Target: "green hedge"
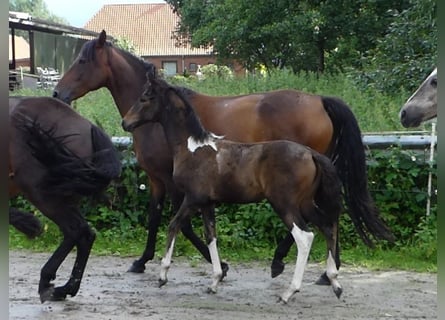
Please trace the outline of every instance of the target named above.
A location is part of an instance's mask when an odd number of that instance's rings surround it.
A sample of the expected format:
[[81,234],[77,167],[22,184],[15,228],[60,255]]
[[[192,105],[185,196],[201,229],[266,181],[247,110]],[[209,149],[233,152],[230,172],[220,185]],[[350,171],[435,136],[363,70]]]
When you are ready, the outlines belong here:
[[[402,246],[425,243],[430,254],[434,254],[436,249],[430,247],[436,238],[436,231],[435,220],[437,208],[437,198],[435,192],[437,185],[435,163],[431,168],[426,160],[428,156],[427,151],[423,152],[411,150],[404,150],[395,147],[384,150],[373,150],[368,153],[368,178],[370,190],[382,216],[393,231],[397,239],[396,245]],[[145,225],[147,220],[147,211],[150,200],[146,174],[135,164],[132,150],[123,150],[125,167],[120,179],[112,183],[108,189],[106,195],[107,200],[99,203],[98,210],[91,210],[92,202],[85,202],[83,209],[89,221],[99,230],[108,230],[113,229],[123,233],[129,232],[137,225]],[[234,247],[243,246],[253,241],[267,245],[274,245],[286,232],[285,228],[268,203],[264,202],[258,204],[236,205],[222,205],[217,208],[218,230],[218,235],[224,242],[226,247]],[[347,215],[343,214],[341,221],[341,241],[343,247],[354,246],[361,241]],[[426,212],[428,173],[433,171],[433,194],[431,200],[431,212],[428,218]],[[164,222],[162,228],[165,229],[171,210],[168,202],[164,211]],[[199,218],[194,218],[194,224],[199,228],[201,223]]]

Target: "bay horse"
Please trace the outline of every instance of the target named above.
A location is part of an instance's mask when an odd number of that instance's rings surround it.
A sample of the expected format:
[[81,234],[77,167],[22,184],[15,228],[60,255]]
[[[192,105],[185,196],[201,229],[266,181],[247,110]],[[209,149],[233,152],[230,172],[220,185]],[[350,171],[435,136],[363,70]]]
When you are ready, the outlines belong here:
[[[356,229],[366,245],[373,247],[372,238],[394,241],[392,233],[379,216],[379,211],[375,205],[368,189],[365,152],[359,127],[356,119],[349,107],[338,98],[314,95],[294,90],[281,90],[237,96],[208,96],[186,88],[181,88],[195,109],[204,127],[218,135],[223,135],[228,139],[240,142],[256,142],[283,139],[298,142],[330,157],[334,163],[342,180],[344,197],[347,210]],[[56,86],[52,95],[68,103],[94,90],[105,87],[109,90],[122,117],[126,114],[132,105],[138,101],[146,81],[146,71],[151,65],[128,52],[112,45],[106,38],[106,34],[103,30],[98,37],[85,43],[78,55]],[[139,165],[148,175],[151,194],[147,243],[142,256],[134,262],[128,271],[135,272],[143,272],[147,261],[154,257],[156,235],[160,222],[166,192],[170,195],[174,212],[178,209],[184,197],[172,180],[173,163],[171,152],[167,145],[164,131],[158,123],[146,123],[133,131],[133,145]],[[287,254],[293,242],[292,234],[288,234],[278,246],[272,262],[272,277],[279,275],[284,269],[283,259]],[[210,254],[204,243],[196,236],[189,222],[185,222],[182,231],[192,242],[210,263]],[[223,270],[227,270],[228,266],[224,264]]]
[[122,122],[123,129],[131,132],[148,121],[160,123],[164,129],[167,142],[173,154],[173,181],[184,194],[181,206],[169,224],[166,253],[162,260],[159,282],[160,286],[167,284],[167,272],[170,266],[176,236],[185,220],[189,219],[199,209],[202,213],[205,233],[213,267],[212,283],[208,292],[215,293],[223,273],[218,255],[214,206],[220,203],[251,203],[267,199],[290,232],[298,248],[295,271],[290,286],[279,298],[286,303],[293,294],[300,290],[304,271],[314,235],[308,228],[308,224],[314,224],[326,238],[328,256],[326,275],[337,297],[341,296],[342,288],[337,279],[339,265],[338,224],[342,208],[341,185],[336,169],[329,158],[307,147],[292,141],[285,140],[251,143],[242,143],[230,141],[206,131],[202,125],[192,106],[180,90],[155,77],[153,72],[148,74],[147,88],[137,103],[125,115]]
[[402,107],[399,113],[400,121],[403,126],[407,128],[412,127],[417,127],[424,122],[437,117],[437,66],[428,76],[406,102]]
[[[81,199],[101,192],[106,188],[111,180],[119,176],[121,171],[121,162],[110,138],[99,128],[73,110],[69,105],[51,97],[15,97],[9,99],[9,199],[21,195],[58,226],[63,236],[63,240],[41,270],[38,291],[41,302],[63,300],[69,295],[73,296],[77,294],[95,237],[95,233],[85,219],[79,209]],[[19,229],[24,224],[35,225],[34,232],[26,232],[29,228],[25,227],[25,233],[32,237],[41,232],[41,225],[33,214],[24,212],[15,208],[10,208],[10,222]],[[69,280],[62,286],[55,287],[51,281],[55,280],[57,271],[67,256],[76,247],[76,257]]]

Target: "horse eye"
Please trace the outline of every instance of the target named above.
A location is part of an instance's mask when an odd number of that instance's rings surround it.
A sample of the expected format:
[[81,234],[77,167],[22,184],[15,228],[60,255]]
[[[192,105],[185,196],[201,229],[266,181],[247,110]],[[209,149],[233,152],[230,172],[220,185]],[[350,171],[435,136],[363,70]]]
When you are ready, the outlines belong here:
[[431,81],[431,85],[434,87],[437,87],[437,78],[433,78]]

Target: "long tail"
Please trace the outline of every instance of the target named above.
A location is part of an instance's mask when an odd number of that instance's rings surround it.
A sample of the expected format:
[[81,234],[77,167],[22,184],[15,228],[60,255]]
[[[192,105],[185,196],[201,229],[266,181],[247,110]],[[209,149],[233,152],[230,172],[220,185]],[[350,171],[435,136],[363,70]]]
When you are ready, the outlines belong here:
[[49,170],[42,180],[40,187],[45,190],[53,194],[62,195],[72,195],[76,194],[84,196],[91,196],[100,193],[109,184],[111,180],[119,176],[121,171],[121,163],[119,156],[110,139],[101,129],[96,126],[92,125],[91,130],[91,136],[93,148],[93,152],[91,156],[84,158],[80,158],[71,150],[66,145],[67,139],[75,139],[79,137],[78,135],[55,136],[56,128],[43,129],[38,122],[30,119],[25,116],[21,122],[20,127],[27,136],[27,142],[34,157]]
[[362,140],[361,132],[356,119],[349,107],[340,99],[333,97],[322,97],[323,104],[332,121],[334,127],[335,145],[331,156],[342,182],[347,212],[353,222],[358,233],[366,245],[373,248],[374,244],[370,236],[371,235],[376,239],[387,240],[393,242],[394,237],[391,231],[379,216],[379,212],[371,196],[368,188],[366,162],[365,149]]
[[15,208],[9,207],[9,223],[15,227],[16,229],[25,234],[28,238],[32,239],[40,235],[43,231],[43,226],[39,219],[35,215],[31,213],[21,211]]

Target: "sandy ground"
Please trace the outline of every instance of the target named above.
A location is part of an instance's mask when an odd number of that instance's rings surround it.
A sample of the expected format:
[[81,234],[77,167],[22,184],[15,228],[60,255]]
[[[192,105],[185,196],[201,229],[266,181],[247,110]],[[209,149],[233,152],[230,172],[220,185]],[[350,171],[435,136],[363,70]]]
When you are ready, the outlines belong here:
[[[132,274],[125,272],[134,259],[91,256],[78,295],[61,302],[46,302],[41,305],[37,291],[40,269],[50,254],[14,251],[9,253],[9,319],[74,319],[163,319],[199,320],[212,319],[343,319],[437,319],[437,274],[417,273],[399,271],[377,272],[345,266],[341,268],[339,279],[344,291],[340,299],[336,298],[331,288],[313,284],[324,270],[324,265],[309,264],[306,270],[301,291],[293,296],[288,304],[277,303],[278,297],[289,284],[294,267],[288,264],[282,275],[274,279],[270,277],[269,265],[264,263],[231,264],[227,278],[221,283],[216,294],[209,294],[205,291],[210,283],[211,265],[203,263],[191,263],[184,258],[174,260],[168,275],[169,281],[163,288],[158,288],[159,261],[148,263],[145,274]],[[60,285],[66,281],[72,266],[73,257],[69,256],[60,269],[55,284]]]

